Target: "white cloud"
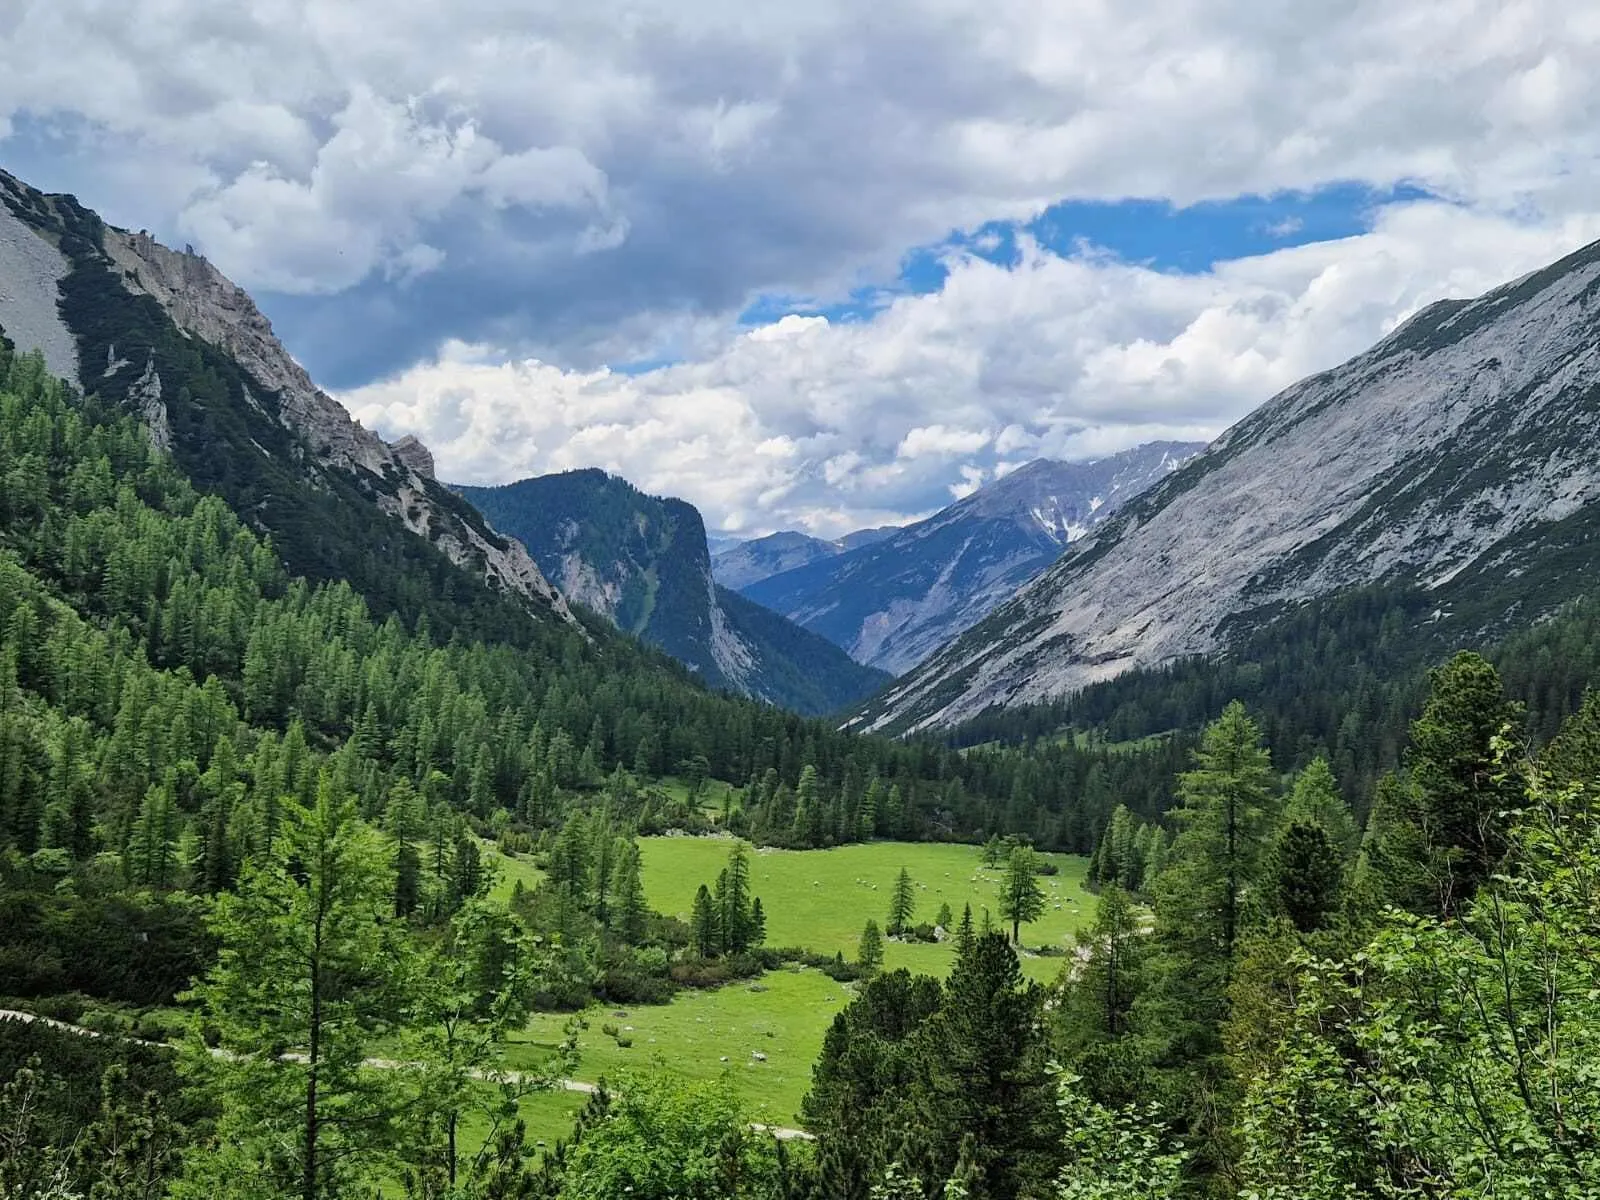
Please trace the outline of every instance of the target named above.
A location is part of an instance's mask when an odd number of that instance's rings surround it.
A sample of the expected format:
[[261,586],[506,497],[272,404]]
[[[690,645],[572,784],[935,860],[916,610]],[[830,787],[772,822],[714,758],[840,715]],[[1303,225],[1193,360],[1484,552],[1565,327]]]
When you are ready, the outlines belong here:
[[1433,201],[1390,206],[1370,234],[1223,263],[1207,275],[1175,275],[1100,258],[1071,260],[1032,248],[1012,271],[974,257],[958,260],[942,292],[899,298],[872,321],[842,324],[795,317],[732,339],[699,361],[635,375],[568,371],[535,362],[502,362],[493,350],[453,345],[439,359],[343,396],[364,421],[390,433],[416,432],[433,447],[445,478],[491,483],[587,464],[618,471],[650,491],[683,496],[701,506],[713,528],[751,532],[798,526],[826,535],[929,510],[1034,456],[1093,457],[1156,438],[1207,439],[1294,380],[1358,353],[1412,312],[1437,298],[1473,295],[1600,234],[1600,219],[1586,218],[1533,227]]
[[[827,534],[941,504],[966,467],[994,474],[1033,455],[1098,454],[1150,437],[1209,435],[1293,379],[1359,351],[1427,299],[1478,292],[1600,232],[1592,183],[1600,156],[1600,7],[1563,0],[1423,0],[1287,6],[1279,0],[1000,1],[558,0],[237,0],[15,0],[0,7],[0,155],[39,184],[69,186],[113,220],[195,244],[244,284],[305,297],[266,305],[297,351],[333,371],[369,421],[430,440],[447,476],[481,481],[592,463],[699,502],[717,528],[760,529],[798,523]],[[1162,198],[1177,204],[1333,184],[1416,185],[1457,202],[1389,205],[1362,237],[1285,249],[1190,276],[1146,270],[1100,253],[1061,258],[1026,244],[1014,270],[960,257],[937,295],[900,297],[858,322],[795,315],[743,334],[732,321],[757,295],[825,300],[893,279],[907,250],[992,221],[1028,218],[1061,199]],[[660,359],[681,364],[628,376],[598,364]]]
[[905,459],[927,457],[948,458],[972,454],[984,448],[992,440],[989,432],[957,429],[936,424],[916,427],[907,432],[896,449],[896,456]]

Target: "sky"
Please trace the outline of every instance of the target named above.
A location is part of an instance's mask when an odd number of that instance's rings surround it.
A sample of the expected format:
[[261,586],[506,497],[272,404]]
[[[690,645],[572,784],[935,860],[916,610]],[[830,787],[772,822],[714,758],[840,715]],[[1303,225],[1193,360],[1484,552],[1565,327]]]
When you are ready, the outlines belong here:
[[1033,457],[1090,458],[1158,438],[1208,439],[1295,380],[1357,354],[1429,301],[1481,292],[1600,236],[1600,7],[1563,0],[1150,0],[1137,6],[1101,0],[634,0],[121,0],[10,0],[0,7],[0,164],[45,190],[70,191],[115,223],[196,248],[254,295],[291,351],[370,428],[426,441],[445,480],[485,484],[593,465],[700,506],[712,531],[752,535],[789,527],[827,536],[922,515]]

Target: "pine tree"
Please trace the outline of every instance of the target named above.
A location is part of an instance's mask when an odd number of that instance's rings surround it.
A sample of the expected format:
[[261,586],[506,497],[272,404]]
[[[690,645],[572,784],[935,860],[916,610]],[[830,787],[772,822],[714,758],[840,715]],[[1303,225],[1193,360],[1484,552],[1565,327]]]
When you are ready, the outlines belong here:
[[882,938],[878,925],[873,919],[867,919],[857,946],[857,963],[863,974],[869,977],[877,973],[883,962],[884,950]]
[[887,933],[892,937],[902,936],[909,928],[914,915],[916,902],[913,882],[907,870],[903,865],[899,872],[892,890],[887,925]]
[[694,898],[690,924],[692,940],[697,954],[702,958],[710,958],[717,954],[722,943],[722,934],[717,907],[709,890],[703,883],[698,889]]
[[1273,851],[1273,886],[1277,904],[1300,932],[1307,933],[1323,927],[1328,916],[1336,907],[1343,869],[1339,851],[1323,825],[1296,819],[1281,831]]
[[953,1175],[964,1139],[971,1134],[973,1154],[968,1169],[983,1183],[979,1196],[1010,1197],[1041,1194],[1051,1178],[1061,1134],[1048,1042],[1040,1021],[1043,997],[1039,988],[1023,979],[1017,957],[1001,934],[979,937],[970,953],[959,958],[946,984],[940,1011],[928,1023],[916,1098],[920,1140],[925,1144],[929,1174],[943,1180]]
[[1034,853],[1029,847],[1018,845],[1012,852],[1000,885],[999,910],[1003,919],[1011,922],[1013,943],[1020,946],[1020,924],[1033,922],[1043,914],[1045,902],[1044,893],[1037,880],[1038,864]]

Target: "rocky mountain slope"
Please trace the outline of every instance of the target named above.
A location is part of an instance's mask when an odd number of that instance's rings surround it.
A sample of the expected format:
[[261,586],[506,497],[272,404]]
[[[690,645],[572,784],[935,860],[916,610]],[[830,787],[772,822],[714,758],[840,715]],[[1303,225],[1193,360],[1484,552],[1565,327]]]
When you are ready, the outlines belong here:
[[715,584],[702,517],[688,502],[647,496],[624,480],[591,468],[534,478],[499,487],[461,487],[457,489],[495,525],[524,542],[541,568],[566,596],[685,663],[711,684],[807,713],[835,712],[865,698],[889,680],[883,673],[858,665],[831,643]]
[[1073,547],[1039,579],[868,707],[859,724],[895,730],[950,725],[989,709],[1057,698],[1127,671],[1214,652],[1314,598],[1373,583],[1420,584],[1435,600],[1424,620],[1468,640],[1527,624],[1600,584],[1600,250],[1599,243],[1474,300],[1438,302],[1417,314],[1368,352],[1291,387],[1228,431],[1204,453]]
[[979,619],[1054,561],[1068,543],[1092,529],[1128,499],[1164,477],[1201,447],[1185,443],[1151,443],[1102,460],[1077,464],[1037,459],[934,515],[864,545],[743,586],[740,592],[843,647],[857,660],[897,673],[911,668]]
[[[289,355],[249,296],[197,254],[168,250],[146,234],[114,229],[69,196],[48,196],[0,171],[0,330],[21,350],[40,350],[52,372],[144,417],[154,442],[173,453],[197,483],[223,494],[233,508],[273,537],[290,568],[313,578],[350,577],[379,604],[412,571],[442,580],[448,567],[465,568],[499,592],[563,621],[572,620],[562,599],[520,545],[490,529],[476,512],[433,479],[431,455],[412,437],[391,445],[353,420]],[[335,542],[354,548],[352,555],[335,554]]]
[[711,562],[713,574],[719,584],[735,590],[741,590],[769,577],[824,559],[835,557],[893,535],[899,527],[888,526],[857,531],[835,540],[820,539],[797,531],[781,531],[759,538],[739,542],[713,551]]

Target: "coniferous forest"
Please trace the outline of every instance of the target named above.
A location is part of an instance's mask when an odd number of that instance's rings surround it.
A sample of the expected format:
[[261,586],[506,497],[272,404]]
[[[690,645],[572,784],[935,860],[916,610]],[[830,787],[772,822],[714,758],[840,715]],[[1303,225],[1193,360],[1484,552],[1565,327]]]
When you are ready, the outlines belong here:
[[[510,601],[440,595],[427,570],[368,573],[384,595],[289,570],[272,537],[230,507],[223,481],[193,479],[131,418],[48,377],[41,360],[0,351],[0,1004],[46,1019],[0,1022],[0,1197],[433,1197],[1069,1198],[1580,1197],[1600,1193],[1600,729],[1594,608],[1582,606],[1493,646],[1391,637],[1421,598],[1404,590],[1360,592],[1261,624],[1227,657],[1101,684],[1062,706],[987,716],[942,740],[869,738],[706,689],[681,668],[615,633],[530,617]],[[1012,842],[999,925],[952,919],[956,965],[945,980],[882,969],[866,935],[859,963],[813,961],[855,989],[828,1032],[800,1115],[811,1138],[775,1139],[724,1086],[646,1070],[597,1088],[559,1148],[532,1145],[517,1105],[572,1070],[575,1032],[534,1069],[506,1070],[503,1049],[533,1012],[667,1001],[679,989],[727,985],[796,960],[765,943],[766,912],[739,842],[686,921],[651,911],[643,894],[638,836],[718,824],[761,846],[818,848],[874,839]],[[1088,854],[1097,907],[1053,984],[1027,981],[1014,942],[1039,905],[1029,846]],[[495,853],[538,863],[540,882],[489,902]]]

